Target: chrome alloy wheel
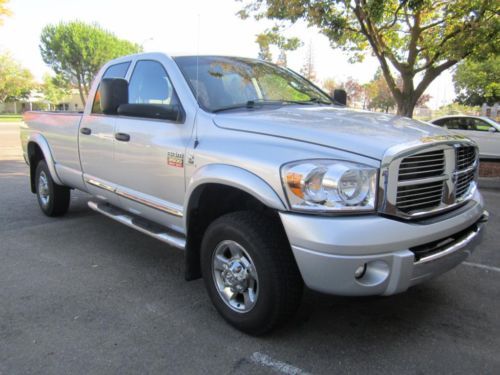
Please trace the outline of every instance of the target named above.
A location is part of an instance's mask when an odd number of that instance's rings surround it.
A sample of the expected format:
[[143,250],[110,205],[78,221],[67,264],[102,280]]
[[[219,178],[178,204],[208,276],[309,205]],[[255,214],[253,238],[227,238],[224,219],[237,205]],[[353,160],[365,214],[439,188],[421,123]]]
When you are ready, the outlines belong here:
[[250,311],[255,305],[257,301],[259,290],[258,276],[252,259],[244,248],[236,242],[231,240],[225,240],[218,244],[212,256],[212,275],[217,290],[223,301],[234,311],[242,313]]
[[48,179],[44,171],[42,170],[39,175],[38,186],[39,199],[40,199],[42,206],[46,207],[48,205],[50,197],[50,193],[49,188]]

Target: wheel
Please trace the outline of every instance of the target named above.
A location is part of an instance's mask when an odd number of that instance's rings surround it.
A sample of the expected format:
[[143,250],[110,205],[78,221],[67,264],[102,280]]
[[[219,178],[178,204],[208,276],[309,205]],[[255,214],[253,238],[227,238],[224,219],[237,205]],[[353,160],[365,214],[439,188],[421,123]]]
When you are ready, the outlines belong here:
[[282,324],[297,311],[302,297],[303,283],[289,244],[279,222],[261,213],[246,211],[227,214],[214,221],[207,229],[203,238],[201,250],[201,265],[204,281],[209,295],[215,307],[225,320],[241,331],[255,335],[263,334]]
[[70,202],[70,189],[64,186],[58,185],[53,181],[45,161],[41,160],[37,165],[35,179],[36,193],[41,210],[45,215],[52,217],[64,215],[68,210]]

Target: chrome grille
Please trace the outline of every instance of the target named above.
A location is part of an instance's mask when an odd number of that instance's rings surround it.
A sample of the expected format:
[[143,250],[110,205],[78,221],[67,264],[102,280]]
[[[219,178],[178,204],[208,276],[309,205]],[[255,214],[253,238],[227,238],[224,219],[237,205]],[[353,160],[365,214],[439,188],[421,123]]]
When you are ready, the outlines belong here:
[[405,186],[399,186],[397,194],[397,207],[401,210],[407,212],[418,209],[432,208],[441,203],[443,190],[443,180],[429,183]]
[[436,144],[423,145],[420,149],[415,147],[412,153],[402,145],[393,147],[397,152],[390,150],[384,159],[381,171],[380,185],[381,189],[379,210],[384,213],[408,219],[416,218],[438,213],[458,205],[470,199],[476,188],[477,162],[477,149],[468,140],[458,139],[454,136],[447,136],[450,140],[443,141],[442,137],[437,139]]
[[[397,206],[399,210],[407,213],[416,210],[431,209],[441,204],[443,192],[443,180],[426,183],[422,183],[418,181],[414,184],[398,186],[397,195]],[[409,182],[416,180],[432,177],[438,177],[444,174],[445,162],[444,151],[443,149],[420,153],[406,157],[400,162],[398,177],[398,181],[405,181]]]
[[438,150],[436,151],[427,152],[407,157],[401,161],[399,169],[399,173],[398,177],[399,181],[410,180],[421,178],[443,175],[445,165],[444,152],[443,150]]
[[457,170],[463,170],[468,168],[472,166],[474,163],[476,159],[476,155],[475,148],[473,147],[458,147],[456,150],[457,166]]
[[455,186],[455,195],[457,199],[461,199],[467,194],[470,189],[472,181],[474,182],[476,172],[474,166],[476,159],[476,151],[474,147],[460,147],[456,149],[457,180]]

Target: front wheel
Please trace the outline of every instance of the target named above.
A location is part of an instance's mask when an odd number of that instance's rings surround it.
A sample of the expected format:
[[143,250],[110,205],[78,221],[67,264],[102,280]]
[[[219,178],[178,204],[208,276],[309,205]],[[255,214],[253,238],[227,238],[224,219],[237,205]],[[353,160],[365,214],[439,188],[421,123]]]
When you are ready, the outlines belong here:
[[70,189],[64,186],[58,185],[54,182],[51,176],[45,160],[41,160],[37,165],[35,178],[36,186],[36,193],[41,210],[45,215],[52,217],[64,215],[68,210],[70,203]]
[[245,211],[224,215],[213,222],[208,228],[203,238],[201,251],[202,273],[208,293],[214,305],[223,318],[239,330],[256,335],[263,334],[282,324],[296,312],[301,300],[303,283],[288,242],[282,228],[277,220],[258,212]]

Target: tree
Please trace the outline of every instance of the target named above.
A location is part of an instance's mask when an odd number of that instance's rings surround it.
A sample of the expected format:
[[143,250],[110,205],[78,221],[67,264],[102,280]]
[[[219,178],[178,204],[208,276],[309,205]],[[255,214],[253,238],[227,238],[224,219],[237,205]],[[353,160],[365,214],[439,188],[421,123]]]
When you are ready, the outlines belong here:
[[381,110],[387,113],[388,111],[396,106],[396,102],[394,99],[380,70],[378,70],[374,77],[375,78],[366,85],[366,91],[368,98],[368,103],[367,107],[371,110]]
[[63,78],[59,76],[54,77],[46,73],[43,77],[43,82],[40,88],[44,96],[44,97],[51,106],[56,106],[62,102],[66,98],[71,94],[71,87],[67,85]]
[[6,7],[6,3],[10,2],[8,1],[10,0],[0,0],[0,26],[3,25],[3,17],[6,16],[10,16],[11,14],[10,10]]
[[295,37],[287,38],[282,35],[280,27],[274,26],[273,28],[265,30],[264,32],[257,35],[256,38],[256,42],[259,46],[259,51],[258,58],[265,61],[272,62],[271,46],[275,46],[279,48],[280,52],[280,56],[277,61],[284,61],[286,67],[286,51],[293,51],[300,47],[301,43],[299,39]]
[[456,101],[465,105],[481,105],[484,103],[492,104],[500,101],[500,56],[498,55],[491,55],[484,60],[478,61],[471,59],[466,59],[458,65],[453,78],[457,97]]
[[347,97],[348,105],[351,106],[356,102],[358,102],[362,100],[365,93],[365,91],[362,85],[357,81],[351,77],[349,77],[342,85],[343,89],[347,92]]
[[28,97],[30,93],[36,86],[31,73],[28,69],[23,68],[18,62],[13,59],[9,53],[0,54],[0,103],[19,100]]
[[[417,101],[432,81],[444,71],[450,68],[468,56],[484,54],[492,50],[498,54],[500,22],[498,0],[349,0],[315,1],[293,0],[248,0],[239,14],[243,19],[253,14],[257,19],[266,18],[281,22],[290,22],[305,21],[311,26],[317,27],[330,41],[333,48],[339,47],[348,52],[353,60],[363,59],[366,50],[370,49],[377,58],[390,91],[397,105],[398,114],[411,117]],[[397,81],[398,76],[403,81],[402,87],[398,87]]]
[[316,73],[314,65],[314,56],[312,43],[310,42],[308,46],[307,53],[304,60],[304,64],[301,69],[300,71],[302,75],[306,78],[311,81],[315,81],[316,79]]
[[55,73],[67,83],[79,89],[81,99],[84,104],[89,91],[92,80],[103,64],[110,60],[121,56],[139,52],[143,49],[139,45],[119,38],[95,24],[87,24],[77,21],[66,23],[60,23],[56,25],[47,25],[42,31],[40,48],[43,60],[53,69]]
[[331,96],[333,96],[334,92],[334,90],[338,87],[334,79],[332,78],[328,78],[323,81],[322,86],[323,90]]

